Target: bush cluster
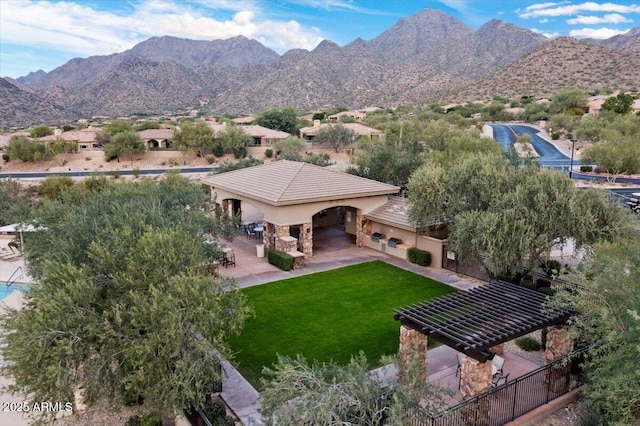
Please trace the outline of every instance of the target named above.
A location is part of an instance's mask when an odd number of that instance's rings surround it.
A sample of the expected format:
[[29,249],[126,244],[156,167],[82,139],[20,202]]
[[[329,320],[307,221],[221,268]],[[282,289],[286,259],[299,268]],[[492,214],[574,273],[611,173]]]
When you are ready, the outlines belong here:
[[152,412],[142,415],[134,415],[130,417],[127,422],[127,426],[162,426],[162,420],[161,415],[157,412]]
[[542,347],[540,343],[535,339],[531,337],[525,336],[520,338],[516,339],[516,345],[521,349],[528,352],[533,351],[539,351]]
[[294,257],[286,253],[281,251],[270,249],[268,252],[268,262],[276,266],[282,270],[287,271],[291,270],[293,267]]
[[411,262],[423,266],[429,266],[431,262],[431,256],[430,252],[412,247],[407,251],[409,260]]
[[591,172],[593,171],[593,167],[589,165],[582,165],[584,166],[580,166],[580,171],[583,172]]
[[219,400],[215,400],[213,401],[208,401],[202,411],[212,425],[217,426],[234,426],[235,422],[233,418],[227,416],[226,412],[226,408],[223,402]]

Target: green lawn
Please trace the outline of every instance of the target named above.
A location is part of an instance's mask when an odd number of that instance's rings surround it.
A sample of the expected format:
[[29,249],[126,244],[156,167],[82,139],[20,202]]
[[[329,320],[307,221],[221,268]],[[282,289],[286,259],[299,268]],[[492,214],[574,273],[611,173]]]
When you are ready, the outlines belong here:
[[393,310],[399,308],[456,291],[447,285],[395,267],[380,261],[374,261],[356,265],[252,287],[242,290],[248,297],[255,310],[255,318],[248,320],[241,335],[230,338],[232,349],[236,352],[235,363],[241,372],[254,386],[258,385],[262,367],[277,362],[277,354],[295,357],[299,352],[309,360],[348,362],[351,356],[363,350],[371,363],[376,363],[382,355],[397,354],[400,323],[393,319]]

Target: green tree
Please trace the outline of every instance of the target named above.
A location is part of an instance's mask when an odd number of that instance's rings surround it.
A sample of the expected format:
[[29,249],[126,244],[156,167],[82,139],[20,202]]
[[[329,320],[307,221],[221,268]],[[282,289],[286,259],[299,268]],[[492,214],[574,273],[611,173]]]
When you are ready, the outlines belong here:
[[204,156],[206,148],[212,148],[214,143],[214,133],[204,120],[198,120],[194,122],[186,121],[181,123],[174,134],[173,138],[173,142],[183,153],[187,153],[201,157]]
[[35,142],[26,137],[20,136],[13,136],[5,150],[9,156],[10,160],[18,159],[25,162],[36,161],[40,161],[44,160],[46,151],[44,143],[40,142]]
[[0,180],[0,226],[3,226],[27,220],[30,216],[30,202],[18,181],[9,178]]
[[602,110],[612,111],[618,114],[626,114],[630,112],[634,101],[634,97],[625,93],[621,93],[614,97],[607,98],[602,105]]
[[302,161],[302,153],[306,147],[306,142],[299,138],[294,136],[291,136],[284,139],[278,140],[273,141],[272,145],[275,150],[277,154],[277,158],[282,159],[296,161]]
[[139,131],[141,131],[151,129],[160,129],[161,127],[159,122],[155,121],[151,121],[147,120],[142,122],[135,126],[134,130]]
[[161,409],[167,414],[190,406],[201,407],[211,393],[210,382],[221,378],[217,372],[218,361],[212,354],[213,348],[230,357],[226,335],[239,331],[248,313],[244,298],[230,280],[215,280],[205,275],[204,267],[221,254],[220,244],[205,244],[203,239],[231,234],[230,221],[222,215],[210,216],[211,205],[201,188],[178,175],[170,175],[158,183],[147,180],[106,185],[82,198],[73,197],[71,192],[62,200],[44,201],[35,220],[45,230],[25,236],[26,256],[36,283],[25,296],[25,306],[20,310],[9,310],[2,318],[2,329],[15,331],[2,335],[3,354],[15,383],[14,388],[36,401],[72,400],[74,391],[82,387],[89,404],[102,396],[144,400],[146,404]]
[[237,159],[238,158],[243,158],[246,154],[246,147],[253,144],[253,138],[244,132],[240,126],[232,125],[227,125],[225,130],[216,134],[216,144],[220,144],[225,149],[232,149]]
[[640,423],[640,370],[637,366],[640,350],[638,343],[640,339],[640,242],[636,237],[624,238],[612,243],[597,244],[593,255],[588,259],[582,281],[583,286],[557,294],[556,303],[572,308],[578,313],[569,323],[575,339],[588,344],[588,355],[584,366],[589,381],[583,392],[590,407],[609,421],[607,424],[631,425]]
[[636,142],[640,136],[640,117],[632,114],[621,115],[612,112],[606,113],[602,112],[597,118],[590,118],[581,123],[577,132],[580,137],[587,137],[598,142],[585,148],[581,160],[586,163],[595,163],[614,175],[640,172],[640,145]]
[[134,130],[130,122],[126,120],[114,120],[103,127],[104,131],[108,133],[113,136],[119,133]]
[[33,138],[39,138],[51,135],[53,135],[53,129],[52,129],[48,126],[40,125],[42,126],[37,126],[33,128],[30,132],[30,137]]
[[[364,354],[352,357],[348,365],[339,365],[333,362],[325,363],[314,362],[310,364],[300,355],[295,359],[280,357],[273,368],[265,368],[266,379],[262,379],[264,390],[261,394],[262,400],[262,416],[266,425],[276,425],[290,426],[306,424],[377,426],[383,424],[398,426],[407,424],[407,413],[410,411],[434,414],[444,408],[444,401],[451,396],[452,392],[431,384],[421,383],[416,379],[422,376],[416,366],[409,366],[409,373],[404,378],[381,389],[382,378],[371,372],[371,368]],[[386,365],[395,362],[391,359],[386,359],[381,362]]]
[[108,144],[104,148],[105,155],[110,158],[118,158],[122,155],[128,156],[131,163],[133,163],[133,156],[143,154],[146,150],[146,146],[136,131],[130,130],[128,131],[120,132],[113,136]]
[[356,135],[354,131],[340,124],[336,124],[321,128],[316,136],[313,140],[314,144],[329,146],[334,149],[336,153],[341,151],[345,147],[356,141]]
[[285,107],[280,110],[276,109],[270,109],[263,112],[258,115],[255,121],[256,124],[272,129],[286,132],[296,136],[298,129],[298,120],[297,115],[294,109],[290,107]]
[[[451,247],[462,259],[474,258],[481,259],[485,267],[495,275],[514,273],[519,268],[534,270],[546,260],[552,247],[574,237],[578,250],[600,241],[612,241],[633,223],[622,206],[604,203],[590,192],[583,196],[567,176],[552,170],[543,169],[533,162],[521,167],[503,156],[482,154],[463,158],[446,168],[432,162],[427,163],[412,175],[408,185],[411,220],[422,228],[436,222],[446,223],[449,228]],[[598,234],[588,228],[595,225],[586,218],[597,218]]]
[[572,109],[577,108],[584,109],[587,105],[589,93],[582,89],[575,89],[564,89],[552,97],[552,101],[549,107],[549,111],[553,114],[564,113]]
[[77,152],[77,143],[73,141],[67,141],[60,137],[53,141],[47,142],[45,147],[47,153],[52,155],[57,161],[60,166],[63,166],[66,162],[66,158],[67,154]]
[[74,183],[71,177],[67,176],[49,176],[43,180],[40,184],[38,188],[39,192],[44,198],[49,200],[58,199],[62,199],[64,194],[74,188]]

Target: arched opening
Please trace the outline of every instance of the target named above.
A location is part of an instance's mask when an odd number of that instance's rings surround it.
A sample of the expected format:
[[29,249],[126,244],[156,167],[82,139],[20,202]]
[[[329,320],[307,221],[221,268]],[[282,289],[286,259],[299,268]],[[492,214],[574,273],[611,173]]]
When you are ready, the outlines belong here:
[[356,236],[357,232],[356,219],[357,209],[349,206],[338,206],[327,209],[325,209],[313,215],[312,219],[313,233],[313,254],[329,252],[341,249],[352,247],[356,245]]

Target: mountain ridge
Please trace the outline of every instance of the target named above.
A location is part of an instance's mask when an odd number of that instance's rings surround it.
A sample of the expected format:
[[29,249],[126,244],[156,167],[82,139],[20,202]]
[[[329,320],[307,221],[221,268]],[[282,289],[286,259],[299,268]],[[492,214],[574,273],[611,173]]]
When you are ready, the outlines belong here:
[[[640,30],[597,44],[591,41],[568,42],[562,38],[551,41],[531,31],[494,18],[475,31],[456,19],[438,10],[426,9],[403,19],[372,40],[356,39],[342,47],[326,39],[312,50],[292,49],[280,55],[257,41],[240,36],[224,40],[201,41],[166,36],[149,38],[123,53],[74,59],[48,73],[37,71],[13,81],[6,80],[14,89],[5,88],[2,99],[19,109],[13,116],[10,107],[3,121],[15,127],[70,117],[101,115],[123,116],[138,113],[157,113],[197,106],[204,100],[210,100],[206,113],[252,114],[266,109],[292,106],[300,110],[327,109],[337,106],[353,108],[369,105],[393,106],[456,99],[471,101],[477,96],[491,98],[488,93],[501,94],[522,91],[541,93],[571,84],[592,89],[604,87],[606,83],[618,85],[640,85],[640,76],[632,71],[640,68],[640,60],[634,46],[640,42]],[[571,62],[573,75],[568,75],[560,64],[567,61]],[[30,120],[27,113],[29,101],[37,105]],[[625,67],[616,74],[612,71],[615,66]],[[578,61],[584,55],[594,55],[589,59]]]

